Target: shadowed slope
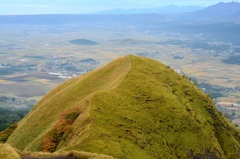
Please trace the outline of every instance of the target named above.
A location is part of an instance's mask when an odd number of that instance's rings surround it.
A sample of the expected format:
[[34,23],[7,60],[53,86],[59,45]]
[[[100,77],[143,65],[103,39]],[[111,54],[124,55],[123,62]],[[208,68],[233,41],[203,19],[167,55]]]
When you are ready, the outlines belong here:
[[34,108],[32,112],[19,123],[19,127],[10,137],[8,142],[19,148],[34,151],[44,149],[41,146],[46,135],[57,134],[52,132],[54,130],[58,131],[62,126],[60,121],[64,121],[69,114],[66,110],[73,112],[72,109],[77,107],[80,111],[80,115],[69,125],[70,129],[70,133],[64,132],[54,150],[59,152],[72,150],[83,151],[101,154],[106,154],[118,158],[132,159],[133,158],[144,159],[167,158],[210,158],[233,159],[240,158],[240,138],[239,131],[217,111],[211,99],[202,92],[192,83],[185,77],[176,73],[170,68],[154,60],[142,57],[130,56],[125,56],[95,71],[89,73],[81,77],[66,82],[54,90],[40,101]]

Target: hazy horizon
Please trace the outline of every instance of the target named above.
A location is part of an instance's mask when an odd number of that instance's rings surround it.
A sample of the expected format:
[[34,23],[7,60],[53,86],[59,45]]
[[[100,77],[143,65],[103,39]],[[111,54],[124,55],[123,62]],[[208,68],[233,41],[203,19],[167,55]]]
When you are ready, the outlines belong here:
[[[87,1],[79,0],[50,0],[52,1],[44,0],[1,0],[0,3],[1,10],[0,11],[0,15],[21,15],[25,14],[29,15],[34,14],[86,14],[115,9],[122,9],[145,8],[158,8],[170,5],[181,6],[196,6],[205,7],[216,4],[220,2],[233,2],[230,0],[226,0],[222,1],[214,0],[210,1],[206,0],[198,1],[182,0],[184,1],[176,0],[171,1],[163,0],[160,1],[156,0],[120,0],[116,1],[102,0],[91,0]],[[240,0],[238,0],[234,2],[240,2]]]

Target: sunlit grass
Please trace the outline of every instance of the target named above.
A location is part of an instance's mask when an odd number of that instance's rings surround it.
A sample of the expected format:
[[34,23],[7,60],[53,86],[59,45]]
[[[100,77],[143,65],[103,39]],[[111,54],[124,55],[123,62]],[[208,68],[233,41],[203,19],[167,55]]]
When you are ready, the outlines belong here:
[[173,69],[154,60],[142,57],[130,56],[125,56],[114,61],[100,68],[90,72],[84,75],[65,82],[53,90],[43,98],[23,120],[18,123],[18,128],[9,138],[8,143],[21,150],[30,151],[43,151],[44,137],[56,127],[55,125],[62,119],[61,114],[66,111],[76,108],[80,108],[81,113],[71,124],[72,138],[63,139],[60,137],[55,148],[57,152],[70,151],[82,151],[113,156],[113,157],[130,159],[135,158],[141,159],[168,158],[184,158],[193,157],[199,155],[205,156],[209,153],[223,159],[236,158],[239,153],[240,147],[239,143],[240,141],[239,131],[227,120],[218,112],[210,98],[202,92],[192,83],[186,77],[176,73]]
[[1,144],[0,142],[0,158],[3,159],[21,159],[20,155],[18,154],[16,150],[13,149],[10,145],[6,144]]

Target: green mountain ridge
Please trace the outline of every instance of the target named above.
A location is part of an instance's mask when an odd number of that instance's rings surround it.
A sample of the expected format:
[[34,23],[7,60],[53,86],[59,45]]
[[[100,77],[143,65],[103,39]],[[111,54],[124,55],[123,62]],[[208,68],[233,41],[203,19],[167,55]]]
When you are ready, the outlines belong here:
[[117,59],[110,63],[98,69],[92,71],[82,76],[68,80],[53,90],[40,101],[25,118],[20,121],[17,128],[8,139],[7,143],[22,151],[41,151],[58,152],[81,151],[100,154],[105,154],[117,158],[132,159],[136,158],[141,159],[174,158],[210,158],[233,159],[240,158],[240,134],[238,129],[218,112],[210,98],[202,92],[184,76],[178,74],[169,67],[149,58],[128,55]]

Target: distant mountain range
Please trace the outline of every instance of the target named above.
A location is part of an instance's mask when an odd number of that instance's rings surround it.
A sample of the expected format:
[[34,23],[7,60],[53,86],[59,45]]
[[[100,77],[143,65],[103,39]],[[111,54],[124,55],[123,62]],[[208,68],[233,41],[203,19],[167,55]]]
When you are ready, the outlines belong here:
[[79,15],[43,15],[8,15],[0,16],[0,24],[32,24],[36,25],[43,24],[41,25],[58,24],[84,24],[88,25],[92,24],[96,25],[98,23],[112,23],[116,22],[144,24],[153,24],[165,22],[177,23],[188,22],[205,22],[209,23],[224,22],[235,22],[240,23],[240,3],[235,2],[224,3],[222,2],[215,5],[210,6],[206,8],[194,7],[183,7],[169,6],[158,9],[148,9],[118,10],[114,10],[103,12],[97,14]]
[[144,8],[140,9],[134,8],[136,9],[116,9],[104,11],[98,12],[95,14],[169,14],[178,13],[191,12],[196,11],[202,9],[203,9],[203,7],[197,6],[183,6],[181,7],[173,5],[170,5],[159,8]]
[[205,21],[213,21],[211,20],[218,21],[239,21],[240,19],[240,3],[236,2],[232,2],[226,3],[221,2],[217,4],[216,4],[200,10],[182,15],[179,17],[180,16],[176,17],[179,18],[182,20],[189,20],[200,21],[198,20]]

